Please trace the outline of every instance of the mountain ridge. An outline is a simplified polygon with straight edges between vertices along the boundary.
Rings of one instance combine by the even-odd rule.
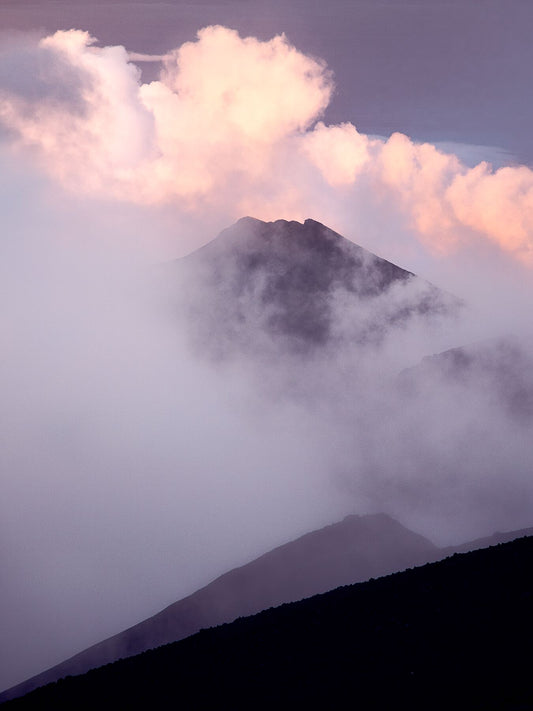
[[[533,629],[530,563],[533,552],[533,537],[525,537],[512,542],[454,556],[388,576],[348,586],[265,611],[198,633],[192,637],[42,688],[12,703],[13,708],[41,708],[68,709],[89,703],[98,708],[160,708],[179,703],[189,708],[292,708],[307,705],[340,709],[349,699],[368,709],[410,708],[415,709],[533,709],[533,695],[529,681],[532,657],[529,642]]]
[[[276,606],[326,592],[340,586],[353,584],[445,558],[457,552],[464,552],[510,540],[533,532],[533,528],[493,535],[456,546],[439,548],[423,537],[410,531],[386,514],[348,515],[343,520],[308,533],[265,553],[252,561],[229,571],[198,590],[139,623],[90,647],[62,662],[0,693],[0,703],[27,693],[38,687],[66,676],[82,674],[91,669],[189,636],[204,628],[228,623],[237,618],[251,615]],[[403,539],[403,549],[395,554],[386,547]],[[354,550],[351,556],[345,552],[351,536]],[[280,569],[287,576],[287,580],[279,580]],[[278,582],[273,576],[277,570]],[[375,558],[381,552],[383,558]]]
[[[3,692],[0,696],[1,701],[63,676],[82,673],[93,667],[189,636],[202,628],[229,622],[237,617],[256,613],[263,609],[322,592],[338,586],[381,575],[425,561],[440,550],[421,535],[412,532],[384,514],[362,516],[350,515],[341,521],[307,533],[269,551],[249,562],[225,573],[198,590],[137,624],[104,640]]]

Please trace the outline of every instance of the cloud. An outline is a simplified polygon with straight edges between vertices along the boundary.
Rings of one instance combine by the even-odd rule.
[[[164,58],[161,80],[140,86],[138,69],[128,61],[127,51],[120,47],[97,48],[89,34],[72,30],[41,39],[26,60],[36,70],[43,56],[56,58],[56,64],[70,66],[81,78],[76,87],[83,100],[83,118],[78,117],[77,103],[56,103],[46,92],[48,86],[55,87],[58,72],[46,65],[40,70],[45,76],[39,91],[48,101],[44,102],[16,94],[4,85],[1,115],[5,123],[18,133],[22,142],[37,149],[50,172],[71,188],[91,192],[110,192],[119,198],[148,203],[167,200],[198,201],[209,195],[214,203],[221,184],[244,175],[249,182],[267,172],[274,148],[285,136],[305,129],[326,107],[333,87],[324,65],[294,50],[282,35],[266,43],[251,38],[241,39],[236,32],[218,26],[199,31],[197,41],[187,43]],[[18,58],[8,51],[8,57],[15,71]]]
[[[378,141],[371,141],[368,137],[358,133],[355,127],[348,122],[337,126],[328,127],[320,121],[312,131],[303,138],[302,143],[304,152],[308,155],[310,160],[320,171],[327,182],[334,187],[339,187],[353,184],[371,160],[369,145],[376,145]]]
[[[168,59],[168,55],[158,55],[142,53],[128,51],[128,60],[132,62],[162,62],[167,59]]]
[[[22,142],[33,149],[51,175],[75,191],[90,192],[105,192],[107,185],[131,180],[131,174],[149,156],[153,156],[153,116],[137,99],[139,70],[128,62],[126,50],[121,47],[93,48],[95,40],[85,31],[60,32],[40,40],[23,54],[27,73],[36,79],[27,81],[33,89],[14,92],[4,85],[0,89],[0,117],[7,126],[18,134]],[[7,57],[11,75],[16,77],[18,70],[17,55],[8,49]]]
[[[529,266],[533,266],[533,171],[526,167],[503,167],[493,172],[489,164],[483,162],[474,168],[462,174],[456,176],[448,188],[445,196],[451,207],[458,223],[466,225],[481,234],[485,235],[503,248],[518,256]]]
[[[160,80],[143,85],[133,59],[145,61],[146,57],[129,54],[123,47],[99,47],[86,31],[61,31],[37,41],[26,39],[22,47],[12,43],[3,49],[0,77],[0,118],[19,138],[21,144],[33,148],[47,170],[67,188],[87,194],[105,195],[139,204],[175,204],[186,211],[218,210],[229,222],[252,210],[259,218],[305,218],[311,204],[323,211],[315,217],[330,223],[337,220],[335,203],[371,198],[375,210],[393,208],[425,249],[445,255],[482,236],[529,265],[533,243],[533,172],[525,166],[493,168],[484,162],[469,168],[456,156],[428,144],[415,144],[405,135],[394,133],[388,140],[365,137],[350,122],[328,127],[318,120],[329,103],[334,87],[327,65],[294,49],[283,35],[264,42],[218,25],[199,30],[196,40],[155,59],[163,63]]]

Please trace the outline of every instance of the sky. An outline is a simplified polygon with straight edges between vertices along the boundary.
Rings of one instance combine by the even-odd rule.
[[[533,115],[531,85],[533,10],[524,2],[419,2],[289,3],[4,2],[0,5],[0,172],[2,320],[2,502],[0,506],[2,581],[2,689],[155,612],[229,569],[295,536],[355,511],[387,510],[437,542],[446,543],[531,524],[530,430],[491,404],[486,382],[477,379],[468,397],[432,381],[424,402],[405,419],[401,400],[389,401],[385,388],[375,392],[377,365],[365,386],[342,352],[334,363],[312,364],[297,376],[305,398],[274,397],[295,374],[283,368],[270,392],[245,359],[219,368],[192,355],[158,285],[159,264],[197,249],[245,214],[265,220],[312,218],[467,301],[470,310],[466,321],[431,338],[424,333],[395,334],[377,361],[394,373],[439,350],[510,332],[529,342],[533,257],[533,180],[530,132]]]

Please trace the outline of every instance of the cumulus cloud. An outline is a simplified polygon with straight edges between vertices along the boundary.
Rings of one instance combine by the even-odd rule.
[[[99,47],[87,33],[73,30],[4,48],[0,81],[0,117],[25,146],[32,147],[50,173],[70,189],[143,204],[173,203],[188,211],[218,210],[228,222],[251,210],[259,218],[305,218],[310,205],[317,205],[316,217],[339,228],[339,202],[371,201],[376,209],[393,209],[425,249],[444,255],[482,236],[529,265],[533,238],[533,172],[527,167],[502,167],[495,171],[486,162],[469,168],[454,154],[446,153],[429,144],[417,144],[398,132],[386,140],[363,136],[351,123],[327,126],[319,120],[333,93],[332,77],[325,64],[296,50],[283,35],[264,42],[217,25],[200,30],[196,39],[160,57],[148,57],[162,62],[160,80],[143,85],[133,60],[146,61],[146,56],[130,54],[122,47]]]
[[[533,266],[533,171],[526,167],[503,167],[493,172],[489,164],[483,162],[474,168],[455,177],[446,191],[446,197],[458,222],[467,226],[491,239],[502,247],[523,259],[526,264]]]
[[[67,84],[77,91],[84,110],[82,119],[76,110],[78,102],[42,102],[3,87],[1,115],[5,123],[19,134],[23,143],[36,147],[51,172],[71,188],[94,192],[110,192],[121,198],[142,202],[169,200],[198,201],[207,195],[213,203],[226,180],[244,175],[249,181],[267,174],[275,146],[288,135],[303,130],[326,108],[333,86],[324,65],[296,51],[282,35],[268,42],[240,38],[236,32],[220,27],[210,27],[198,32],[198,41],[187,43],[163,58],[162,80],[140,86],[138,71],[122,47],[95,48],[93,38],[83,31],[58,32],[38,42],[24,60],[45,75],[41,95],[48,85],[55,87],[57,76],[56,65],[67,66],[81,78],[78,82],[67,76]],[[54,67],[41,66],[42,56],[55,58]],[[8,49],[8,58],[16,69],[17,58]]]
[[[313,164],[317,166],[326,181],[333,187],[339,187],[353,184],[370,161],[369,145],[376,145],[379,141],[370,141],[368,137],[357,132],[356,128],[350,123],[329,127],[320,121],[312,131],[305,136],[302,141],[303,149]]]

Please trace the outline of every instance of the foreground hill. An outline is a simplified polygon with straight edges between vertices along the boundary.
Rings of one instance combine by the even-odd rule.
[[[221,627],[205,630],[187,639],[93,671],[81,677],[67,679],[38,690],[11,703],[13,708],[27,709],[40,708],[204,708],[342,708],[349,706],[370,709],[533,709],[533,688],[530,681],[533,624],[532,537],[528,537],[363,583],[344,587],[309,599],[275,608]]]
[[[500,533],[453,547],[439,548],[423,537],[410,531],[385,514],[349,516],[342,521],[309,533],[269,552],[248,564],[230,571],[203,588],[134,626],[99,643],[10,689],[0,695],[0,702],[21,696],[37,688],[66,676],[82,674],[91,669],[190,636],[203,628],[212,627],[283,603],[295,601],[345,585],[361,582],[425,563],[441,559],[456,552],[466,552],[533,534],[533,529]]]
[[[189,636],[204,627],[211,627],[286,602],[294,601],[344,585],[384,575],[441,557],[443,553],[427,539],[410,531],[385,514],[367,516],[348,516],[343,521],[310,533],[271,551],[248,564],[230,571],[195,593],[171,605],[157,614],[124,631],[89,648],[44,672],[0,694],[0,701],[22,695],[40,686],[68,675],[81,674],[92,668]]]

